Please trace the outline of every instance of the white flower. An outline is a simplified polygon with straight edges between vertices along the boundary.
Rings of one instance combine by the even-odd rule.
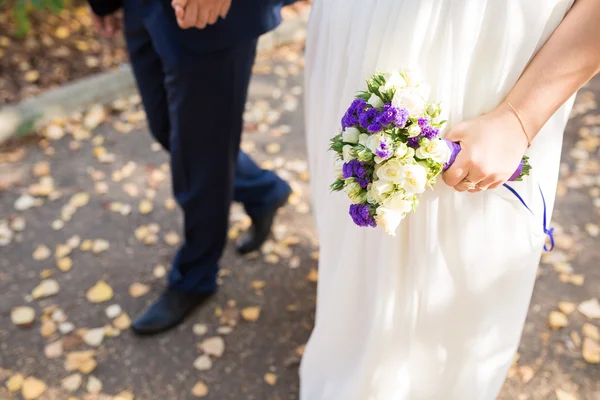
[[[417,124],[412,124],[408,129],[408,136],[411,137],[415,137],[420,135],[421,131],[421,127]]]
[[[412,209],[412,201],[405,198],[405,194],[397,192],[386,198],[383,202],[383,204],[385,207],[395,211],[403,213],[409,213]]]
[[[396,230],[401,221],[404,217],[403,213],[395,211],[385,207],[378,207],[376,213],[376,217],[375,217],[377,224],[383,228],[388,235],[395,236]]]
[[[408,88],[406,89],[398,90],[395,94],[392,100],[392,104],[396,107],[401,108],[403,107],[407,109],[411,117],[416,118],[421,116],[424,114],[427,103],[419,91],[415,88]]]
[[[363,202],[365,199],[366,194],[361,192],[363,191],[361,186],[356,182],[351,182],[344,187],[344,190],[350,199],[354,204],[358,204]]]
[[[349,145],[345,145],[342,149],[343,155],[343,161],[346,162],[350,162],[354,157],[352,154],[353,146]]]
[[[399,158],[403,158],[408,152],[409,148],[408,147],[405,143],[401,143],[401,142],[397,144],[397,147],[395,151],[395,156]]]
[[[414,193],[419,194],[424,192],[426,187],[427,181],[427,173],[424,167],[420,165],[416,164],[408,164],[406,165],[401,165],[401,166],[398,172],[399,177],[398,181],[402,186],[408,193]]]
[[[358,143],[359,139],[360,132],[357,128],[353,127],[346,127],[342,133],[342,138],[345,143],[350,143],[354,144]]]
[[[383,203],[384,199],[394,190],[394,185],[387,181],[382,180],[378,180],[369,185],[367,196],[372,198],[378,203]]]
[[[408,68],[404,68],[400,71],[402,76],[405,80],[408,86],[415,87],[419,85],[424,82],[424,77],[422,71],[417,67],[412,67]]]
[[[387,82],[382,86],[378,89],[381,91],[388,91],[392,89],[396,89],[397,90],[406,87],[406,81],[398,71],[393,72],[384,74],[385,81]]]
[[[364,133],[359,135],[359,144],[366,146],[369,135]]]
[[[450,149],[443,139],[438,138],[431,141],[424,146],[419,147],[416,151],[416,156],[422,159],[427,159],[429,158],[438,163],[443,164],[447,163],[450,159],[451,153]]]
[[[375,154],[375,153],[379,146],[382,139],[383,139],[383,135],[379,134],[373,134],[368,137],[365,146],[371,150],[371,152]]]
[[[380,97],[375,94],[372,94],[367,103],[373,107],[378,108],[384,105],[384,103]]]
[[[397,159],[393,158],[385,162],[384,164],[380,164],[380,167],[376,171],[378,178],[384,181],[395,183],[401,183],[404,177],[401,175],[403,166]]]
[[[334,172],[337,180],[338,179],[342,179],[343,177],[343,168],[344,162],[341,158],[337,157],[336,157],[334,161]]]

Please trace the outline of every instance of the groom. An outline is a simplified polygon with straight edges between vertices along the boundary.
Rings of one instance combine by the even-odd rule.
[[[290,186],[272,172],[260,169],[240,148],[245,102],[259,35],[276,27],[280,21],[280,10],[285,0],[188,0],[187,7],[206,17],[201,26],[191,29],[181,29],[169,0],[89,0],[96,29],[105,36],[113,36],[119,26],[116,12],[123,7],[123,25],[132,67],[147,115],[150,130],[155,139],[170,153],[174,196],[183,211],[185,241],[174,258],[167,289],[132,325],[133,332],[141,335],[158,333],[178,325],[191,310],[205,302],[217,289],[218,264],[226,242],[229,210],[232,199],[243,203],[253,225],[238,247],[240,254],[258,250],[269,235],[276,211],[286,203],[291,191]]]

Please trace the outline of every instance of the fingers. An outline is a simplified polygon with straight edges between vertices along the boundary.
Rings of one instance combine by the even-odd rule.
[[[113,15],[104,17],[104,28],[105,36],[109,38],[110,38],[114,37],[116,33],[118,28],[118,24],[117,20]]]
[[[198,13],[198,17],[194,26],[198,29],[204,29],[207,25],[209,21],[210,10],[204,9],[200,9]]]
[[[219,17],[219,9],[215,8],[213,9],[211,9],[208,14],[208,18],[207,23],[210,25],[212,25],[216,23]]]
[[[455,161],[445,173],[444,171],[443,178],[444,181],[448,186],[455,187],[461,182],[465,179],[469,171],[468,155],[464,149],[458,155]]]
[[[178,23],[181,28],[186,29],[191,28],[195,26],[198,19],[199,8],[197,2],[193,1],[188,3],[187,7],[185,7],[184,12],[183,18],[178,19]]]
[[[188,3],[188,0],[173,0],[171,3],[171,4],[173,8],[178,7],[176,6],[183,8],[184,10]]]
[[[225,19],[227,15],[231,5],[231,0],[225,0],[223,3],[219,12],[219,16],[224,19]]]

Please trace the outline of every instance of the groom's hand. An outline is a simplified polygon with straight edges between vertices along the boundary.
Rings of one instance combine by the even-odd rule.
[[[186,29],[194,27],[199,29],[203,29],[208,25],[216,23],[219,17],[225,18],[231,6],[231,0],[173,0],[172,5],[175,11],[178,24],[181,28]]]
[[[99,16],[94,13],[90,8],[89,12],[93,22],[94,30],[99,34],[104,37],[109,38],[113,38],[119,30],[121,26],[121,19],[116,13],[104,16]]]

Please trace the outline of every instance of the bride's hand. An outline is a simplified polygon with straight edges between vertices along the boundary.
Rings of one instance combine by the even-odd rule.
[[[457,125],[444,137],[448,140],[460,143],[462,149],[453,164],[443,175],[444,182],[458,191],[478,192],[483,190],[496,188],[506,182],[513,174],[517,168],[528,146],[528,140],[517,117],[511,110],[508,105],[504,103],[493,111],[476,118],[465,121]],[[469,190],[470,183],[477,186],[473,189]]]

